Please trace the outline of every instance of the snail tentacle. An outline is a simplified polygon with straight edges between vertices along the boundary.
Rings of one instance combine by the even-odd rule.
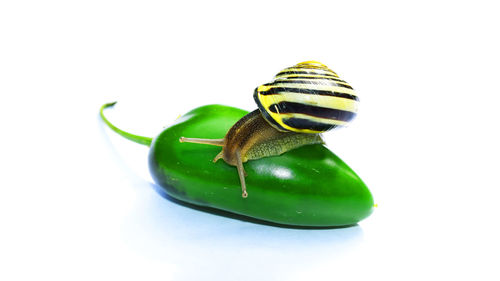
[[[247,198],[248,196],[248,194],[246,190],[246,184],[245,179],[246,173],[244,169],[241,157],[241,153],[240,150],[237,150],[236,152],[237,168],[240,180],[242,191],[242,196],[243,198]]]
[[[179,142],[183,143],[184,142],[201,144],[205,144],[217,146],[224,146],[224,139],[208,139],[196,138],[192,138],[180,137]]]

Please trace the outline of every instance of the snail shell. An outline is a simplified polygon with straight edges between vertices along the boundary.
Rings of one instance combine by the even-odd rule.
[[[340,79],[338,75],[322,63],[314,61],[306,61],[280,71],[271,83],[263,84],[255,89],[254,98],[265,120],[279,131],[289,131],[303,133],[321,133],[339,127],[344,126],[355,117],[358,109],[359,100],[352,87],[345,81]]]

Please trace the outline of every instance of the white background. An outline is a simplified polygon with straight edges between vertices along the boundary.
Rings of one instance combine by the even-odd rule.
[[[278,280],[429,280],[463,278],[478,280],[498,280],[499,248],[499,148],[499,16],[494,1],[417,1],[377,1],[338,3],[331,1],[253,1],[245,3],[209,1],[1,1],[0,8],[0,227],[0,280]],[[304,60],[320,60],[355,87],[362,101],[359,115],[349,128],[325,134],[328,146],[354,169],[371,189],[378,207],[368,219],[349,229],[307,230],[272,227],[209,214],[175,204],[156,193],[147,169],[147,148],[121,138],[104,127],[97,116],[102,103],[119,100],[107,116],[125,130],[153,137],[178,116],[202,104],[224,104],[251,110],[256,107],[251,96],[255,87],[270,80],[279,70]]]

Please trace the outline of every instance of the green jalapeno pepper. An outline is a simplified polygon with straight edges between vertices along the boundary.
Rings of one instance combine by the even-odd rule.
[[[135,135],[122,131],[109,122],[103,115],[103,109],[115,104],[111,103],[101,107],[101,116],[108,126],[116,132],[133,141],[150,146],[149,161],[149,169],[154,180],[170,197],[196,205],[214,208],[254,218],[279,224],[314,227],[327,227],[353,225],[369,216],[373,210],[373,199],[371,193],[359,177],[337,156],[321,144],[306,145],[277,156],[248,161],[245,165],[247,188],[251,196],[242,199],[240,184],[235,168],[222,161],[213,163],[212,159],[221,151],[218,147],[179,142],[180,136],[193,136],[203,138],[222,138],[233,124],[246,114],[245,110],[219,105],[210,105],[197,108],[177,119],[175,123],[164,130],[154,139]]]

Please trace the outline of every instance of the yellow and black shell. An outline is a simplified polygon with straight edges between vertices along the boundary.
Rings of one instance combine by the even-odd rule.
[[[276,75],[273,82],[261,85],[255,89],[254,98],[264,118],[279,131],[290,131],[302,133],[321,133],[337,127],[344,126],[356,116],[359,100],[352,87],[346,82],[340,79],[338,75],[323,64],[315,61],[307,61],[285,69]]]

